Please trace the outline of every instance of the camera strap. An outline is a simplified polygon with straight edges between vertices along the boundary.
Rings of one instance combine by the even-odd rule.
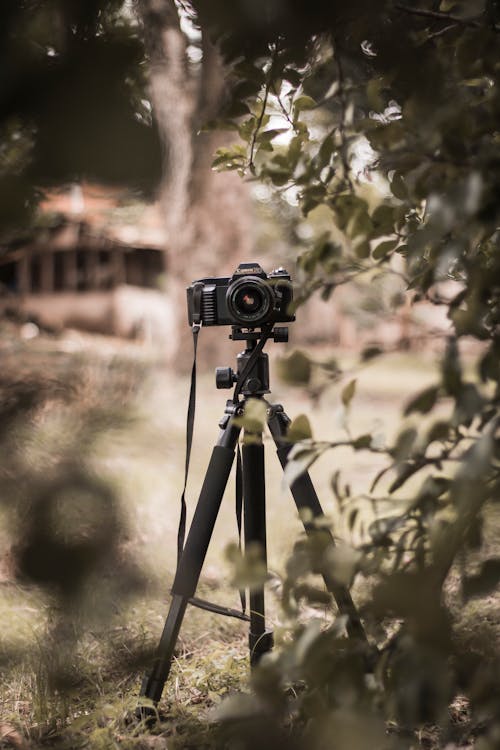
[[[192,324],[193,344],[193,360],[187,416],[186,423],[186,445],[185,466],[184,483],[181,498],[181,510],[178,530],[177,547],[177,567],[178,567],[184,546],[186,523],[187,508],[185,499],[191,452],[194,427],[194,423],[196,400],[196,364],[198,337],[202,325],[200,312],[197,313],[198,320]]]
[[[196,399],[196,366],[198,337],[202,324],[202,316],[201,312],[202,304],[203,283],[199,282],[193,283],[192,304],[192,324],[193,346],[193,359],[186,425],[186,444],[185,467],[184,483],[181,498],[181,510],[178,530],[177,549],[177,567],[178,567],[184,546],[187,510],[185,497],[187,484],[194,426]]]
[[[197,297],[198,303],[194,305],[195,311],[193,315],[192,333],[193,337],[193,360],[186,425],[186,450],[184,483],[181,498],[181,507],[177,543],[177,569],[183,552],[185,538],[187,509],[185,496],[186,492],[194,427],[196,399],[196,365],[198,336],[202,326],[201,313],[201,290],[203,285],[200,285],[200,293]],[[242,611],[226,607],[195,597],[189,599],[189,604],[213,613],[231,617],[249,622],[251,618],[245,613],[246,607],[246,596],[244,592],[240,591]],[[236,512],[239,538],[241,547],[242,488],[241,457],[238,446],[236,487]],[[195,287],[193,296],[194,298],[197,291]]]

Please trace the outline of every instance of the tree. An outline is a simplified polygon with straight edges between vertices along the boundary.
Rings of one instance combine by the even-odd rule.
[[[184,338],[187,334],[185,287],[197,276],[231,273],[236,255],[249,253],[252,240],[247,186],[233,175],[215,175],[211,169],[212,154],[223,136],[214,131],[200,132],[223,106],[226,86],[221,58],[205,33],[189,37],[180,24],[188,19],[184,11],[182,19],[173,0],[137,3],[137,8],[120,0],[95,0],[89,3],[40,1],[32,3],[4,3],[1,11],[2,63],[6,72],[0,95],[0,131],[3,135],[0,153],[0,233],[5,236],[22,233],[27,223],[36,219],[38,200],[45,190],[83,180],[122,187],[124,192],[150,200],[160,194],[168,237],[166,252],[167,278],[179,329],[178,341],[171,341],[174,362],[186,366],[191,354]],[[213,355],[215,339],[204,353]],[[200,58],[189,61],[188,52],[194,52]],[[153,101],[154,118],[151,114],[150,95]]]
[[[163,174],[160,195],[168,236],[168,270],[169,290],[178,319],[180,342],[177,348],[176,365],[184,368],[189,364],[191,353],[187,340],[185,288],[197,277],[231,275],[239,258],[248,256],[252,247],[251,214],[248,186],[232,174],[217,174],[212,171],[213,155],[218,146],[227,141],[227,136],[209,125],[227,108],[227,83],[223,61],[218,50],[210,40],[207,30],[189,26],[193,19],[182,5],[170,0],[139,0],[138,5],[149,63],[150,92],[155,116],[163,142]],[[221,339],[220,333],[212,331],[202,342],[202,361],[214,363]],[[188,26],[188,31],[183,30],[182,23]]]
[[[0,92],[0,126],[2,137],[0,160],[1,231],[3,236],[9,231],[19,231],[33,218],[41,192],[45,189],[81,179],[121,185],[151,197],[160,177],[160,149],[157,131],[152,125],[144,95],[144,54],[133,17],[123,13],[123,3],[110,0],[87,3],[9,2],[1,4],[1,52],[4,75]]]

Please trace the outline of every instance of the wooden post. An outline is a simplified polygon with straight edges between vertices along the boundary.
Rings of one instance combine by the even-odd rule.
[[[52,293],[54,290],[54,253],[49,250],[45,250],[40,256],[40,291],[43,293]]]
[[[98,278],[98,266],[99,260],[98,255],[98,251],[92,248],[86,248],[83,250],[84,254],[84,284],[86,289],[95,289],[99,287]]]
[[[31,248],[26,248],[23,252],[17,264],[17,285],[20,295],[26,295],[30,294],[32,290],[31,281],[31,259],[32,253]]]
[[[112,284],[113,287],[119,286],[126,283],[126,273],[124,251],[121,247],[116,246],[111,249]]]
[[[69,290],[77,291],[77,265],[76,250],[71,249],[64,252],[63,271],[63,288]]]

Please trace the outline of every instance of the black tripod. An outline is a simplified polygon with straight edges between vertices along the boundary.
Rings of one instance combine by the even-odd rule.
[[[245,331],[233,326],[232,340],[247,340],[247,348],[238,357],[236,374],[229,368],[218,368],[216,378],[218,388],[231,388],[236,381],[235,396],[226,405],[225,413],[219,424],[221,432],[212,453],[192,522],[171,590],[172,600],[152,668],[143,681],[140,695],[155,702],[159,701],[170,670],[175,647],[186,609],[189,603],[196,604],[195,594],[199,578],[233,462],[241,427],[234,424],[233,418],[243,414],[248,397],[262,399],[267,406],[267,426],[276,445],[279,462],[285,467],[292,444],[287,441],[287,432],[290,422],[281,405],[271,405],[262,397],[269,392],[269,372],[268,355],[261,352],[265,341],[271,337],[276,341],[287,341],[287,329],[280,328],[265,332]],[[259,545],[262,560],[266,565],[266,530],[264,452],[261,433],[252,433],[252,440],[242,444],[244,532],[245,548],[254,543]],[[249,639],[251,665],[255,665],[273,645],[272,633],[266,630],[264,586],[250,590]],[[340,613],[347,616],[347,632],[349,636],[367,643],[366,635],[348,589],[324,571],[323,576],[327,589],[333,595]],[[324,515],[309,474],[305,472],[292,483],[291,490],[298,512],[308,508],[313,519]],[[328,531],[318,530],[315,524],[304,522],[307,534],[329,534],[328,542],[333,545],[333,539]]]

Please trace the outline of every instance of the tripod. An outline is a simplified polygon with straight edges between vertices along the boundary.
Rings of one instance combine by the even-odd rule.
[[[196,604],[195,592],[233,462],[241,428],[233,419],[242,415],[248,398],[260,398],[266,405],[267,425],[277,450],[278,458],[284,470],[293,444],[287,440],[287,432],[290,422],[281,405],[268,403],[263,396],[269,392],[269,369],[268,356],[261,351],[265,342],[270,336],[276,341],[286,341],[288,330],[281,327],[265,333],[233,327],[230,339],[247,341],[247,348],[237,356],[237,374],[230,368],[217,368],[216,383],[218,388],[231,388],[236,381],[235,396],[227,402],[224,414],[219,424],[221,431],[211,456],[184,549],[181,556],[171,590],[172,600],[151,671],[144,677],[140,695],[156,703],[160,700],[170,670],[176,643],[188,603]],[[245,548],[258,544],[262,561],[267,569],[264,449],[261,432],[251,432],[251,441],[243,441],[242,454],[244,536]],[[250,663],[253,667],[273,645],[273,634],[266,629],[264,585],[250,589],[249,602],[250,607],[249,628]],[[316,527],[314,520],[324,514],[309,474],[305,472],[294,481],[290,489],[298,511],[308,510],[313,522],[303,521],[307,535],[328,534],[328,544],[335,544],[331,532]],[[322,573],[327,590],[333,595],[340,613],[347,616],[346,630],[349,636],[367,644],[367,638],[348,588],[338,583],[325,569]]]

